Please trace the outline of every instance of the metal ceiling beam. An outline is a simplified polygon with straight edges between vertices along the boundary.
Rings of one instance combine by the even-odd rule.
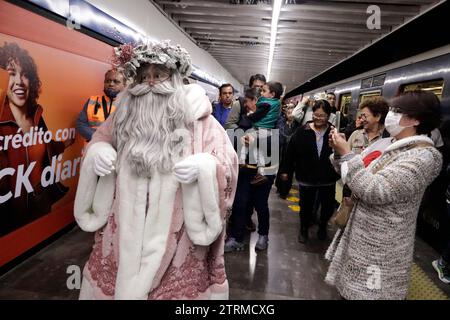
[[[346,40],[345,42],[339,39],[335,39],[326,37],[321,38],[313,37],[308,38],[292,36],[293,37],[285,37],[277,36],[277,42],[279,46],[282,46],[288,44],[292,46],[300,46],[307,45],[325,47],[338,47],[346,48],[350,47],[354,48],[358,48],[366,44],[367,38],[366,40],[354,41]],[[237,36],[223,36],[209,35],[209,37],[198,34],[191,34],[198,42],[203,43],[213,42],[218,44],[230,42],[257,42],[263,44],[268,44],[270,40],[265,37],[261,39],[259,38],[257,39],[241,38]]]
[[[346,14],[350,13],[367,14],[366,11],[368,7],[368,4],[349,3],[345,3],[335,4],[327,2],[321,2],[316,4],[308,4],[308,3],[284,5],[281,11],[295,12],[299,11],[306,12],[333,12],[338,14],[342,13]],[[419,8],[417,5],[413,5],[401,6],[384,3],[379,5],[382,15],[388,16],[391,15],[403,16],[406,15],[414,15],[419,12]]]
[[[269,4],[259,3],[257,5],[237,4],[232,4],[228,2],[219,1],[221,2],[207,1],[202,1],[182,0],[181,2],[171,1],[162,1],[158,0],[157,3],[161,5],[168,6],[173,6],[179,8],[190,10],[193,7],[207,8],[222,9],[228,9],[231,7],[238,8],[242,10],[265,11],[271,11],[273,7]]]
[[[316,35],[321,36],[332,37],[346,39],[363,39],[379,37],[383,34],[376,30],[370,33],[356,32],[348,32],[344,33],[336,31],[311,30],[293,29],[288,29],[278,29],[278,35],[291,34],[309,35],[314,36]],[[204,31],[210,30],[210,34],[217,30],[222,31],[227,31],[231,33],[239,33],[244,28],[253,33],[257,33],[263,35],[269,34],[262,29],[263,28],[255,27],[234,25],[234,26],[223,25],[209,24],[202,24],[182,23],[181,21],[180,25],[185,28],[188,33],[194,33],[200,30]]]
[[[202,17],[217,18],[218,22],[222,18],[233,18],[237,20],[256,19],[267,19],[270,23],[271,19],[271,13],[270,11],[265,14],[253,11],[245,11],[238,9],[233,9],[225,11],[208,8],[202,9],[189,8],[189,10],[174,7],[172,8],[167,8],[166,12],[172,16],[176,16],[181,18],[186,17]],[[320,13],[308,12],[292,12],[286,11],[281,13],[280,17],[280,21],[287,20],[292,20],[310,22],[328,22],[348,24],[366,25],[368,15],[359,13],[357,14],[351,13],[346,15],[336,14],[332,12],[324,12]],[[388,16],[382,15],[383,24],[390,25],[404,23],[404,16]]]
[[[322,48],[312,47],[305,46],[305,47],[300,49],[296,48],[291,48],[287,47],[281,48],[277,47],[274,52],[283,53],[293,53],[298,54],[298,53],[311,51],[312,52],[324,52],[324,54],[332,55],[333,54],[349,54],[354,52],[354,50],[348,49],[350,50],[340,49],[334,49]]]
[[[209,8],[222,11],[233,9],[245,11],[269,11],[273,10],[270,4],[260,3],[256,5],[238,4],[233,4],[229,2],[197,1],[184,0],[180,2],[172,1],[155,1],[161,5],[188,10],[198,10],[198,8]],[[312,4],[305,3],[297,4],[286,4],[282,7],[281,12],[304,11],[312,11],[323,12],[332,11],[338,13],[366,13],[368,5],[364,3],[348,3],[348,1],[345,3],[334,4],[329,2],[319,2]],[[379,3],[382,12],[387,15],[402,15],[409,14],[413,15],[418,13],[418,7],[415,5],[406,5],[400,6],[388,3]]]
[[[239,19],[228,17],[220,17],[216,24],[225,25],[236,25],[237,23],[242,26],[252,26],[264,28],[270,28],[271,24],[270,21],[265,21],[261,19],[257,18],[249,19],[248,18],[244,19]],[[201,23],[212,24],[212,18],[206,15],[200,16],[185,16],[175,14],[177,15],[173,15],[173,19],[179,22],[186,23]]]
[[[323,35],[305,34],[289,34],[286,33],[282,34],[277,34],[277,41],[289,41],[294,42],[298,40],[301,41],[305,40],[322,43],[324,42],[335,43],[343,43],[351,45],[359,45],[367,43],[368,38],[348,39],[342,39],[331,37],[327,34]],[[258,37],[258,39],[266,39],[270,40],[270,36],[266,35],[262,35],[254,33],[244,33],[240,32],[237,34],[235,33],[233,34],[229,32],[219,33],[202,30],[192,30],[191,35],[196,39],[206,39],[216,37],[225,39],[234,37],[239,36]],[[257,41],[256,39],[250,38],[241,38],[244,40],[253,40]]]
[[[237,23],[233,25],[223,25],[219,23],[202,23],[202,24],[179,21],[180,26],[185,28],[188,30],[202,29],[213,30],[219,30],[238,31],[244,29],[246,30],[259,32],[263,34],[269,34],[270,36],[270,28],[266,28],[257,26],[246,26],[240,25]]]
[[[289,63],[291,64],[291,70],[295,70],[305,66],[310,67],[321,67],[335,63],[331,61],[320,61],[310,58],[308,59],[293,59],[285,60],[273,65],[277,65],[283,66]],[[264,58],[256,58],[251,59],[239,59],[240,62],[245,62],[246,64],[250,63],[252,65],[259,64],[263,61],[265,61]],[[216,58],[225,61],[235,63],[236,61],[236,57],[219,56]]]
[[[351,45],[341,43],[339,44],[335,44],[324,42],[317,42],[299,41],[294,43],[289,41],[277,41],[278,43],[277,48],[282,49],[291,49],[300,50],[306,47],[311,48],[318,48],[330,50],[340,49],[349,50],[353,52],[361,46]],[[197,39],[197,42],[200,44],[213,47],[229,47],[227,46],[242,48],[242,49],[253,48],[257,49],[259,48],[263,48],[265,49],[268,44],[267,42],[257,42],[260,44],[253,45],[249,45],[242,39],[236,38],[232,40],[231,39],[223,40],[215,40]]]
[[[363,3],[367,5],[374,4],[378,5],[381,4],[391,4],[400,6],[405,5],[409,6],[410,5],[418,5],[429,4],[435,2],[437,2],[433,0],[354,0],[351,2],[359,3]],[[311,2],[323,2],[336,3],[348,2],[348,0],[314,0]]]

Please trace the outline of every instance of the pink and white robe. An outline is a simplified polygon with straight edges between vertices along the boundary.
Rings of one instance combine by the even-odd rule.
[[[124,160],[119,170],[104,177],[98,177],[94,172],[94,159],[97,154],[113,147],[111,117],[99,128],[88,146],[81,169],[74,210],[76,220],[81,229],[88,232],[96,232],[93,250],[84,268],[80,299],[228,299],[228,285],[223,258],[226,219],[230,213],[236,188],[238,168],[238,159],[229,138],[218,122],[211,115],[211,105],[203,89],[197,85],[187,85],[185,89],[184,104],[195,120],[191,130],[191,151],[200,166],[198,180],[190,184],[180,184],[171,173],[163,174],[155,170],[150,179],[136,176]]]

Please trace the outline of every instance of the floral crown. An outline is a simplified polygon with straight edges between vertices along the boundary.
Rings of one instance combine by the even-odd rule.
[[[188,76],[192,71],[192,65],[189,53],[183,48],[178,45],[174,46],[170,44],[170,40],[166,40],[158,43],[153,43],[134,45],[130,43],[119,46],[114,48],[114,55],[112,63],[115,67],[123,69],[128,78],[135,78],[137,75],[137,70],[141,65],[146,63],[163,65],[169,69],[178,70],[182,76]]]

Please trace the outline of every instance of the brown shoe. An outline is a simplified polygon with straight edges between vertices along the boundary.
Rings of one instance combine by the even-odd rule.
[[[256,186],[262,185],[268,182],[268,178],[267,177],[262,175],[258,173],[251,179],[250,183],[251,185]]]

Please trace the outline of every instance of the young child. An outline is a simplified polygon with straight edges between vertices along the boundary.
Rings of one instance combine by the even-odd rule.
[[[246,105],[249,112],[248,112],[247,116],[252,123],[253,127],[253,131],[244,136],[244,141],[246,141],[251,145],[252,153],[257,162],[257,173],[254,177],[251,182],[252,185],[259,185],[264,183],[268,180],[264,175],[264,170],[265,162],[264,155],[261,150],[258,150],[255,139],[269,139],[271,136],[271,129],[275,129],[280,115],[281,106],[280,99],[283,92],[282,84],[278,82],[269,82],[264,85],[260,96],[252,89],[247,90],[245,94]],[[241,159],[247,157],[247,150],[245,142],[244,143],[244,148],[242,148]]]

